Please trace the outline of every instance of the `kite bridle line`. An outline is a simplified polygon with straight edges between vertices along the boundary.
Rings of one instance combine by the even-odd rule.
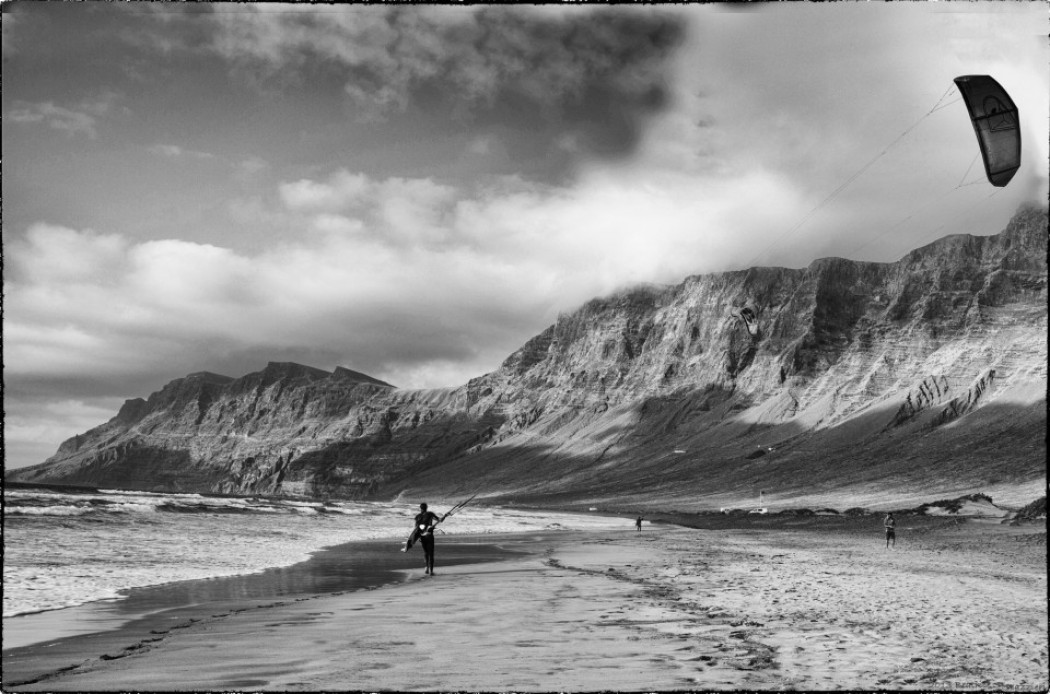
[[[978,153],[971,161],[959,183],[953,188],[932,199],[921,205],[905,217],[889,227],[880,234],[855,247],[844,255],[851,256],[856,253],[883,238],[912,219],[923,209],[938,203],[956,190],[967,187],[984,183],[983,179],[978,180],[967,183],[965,182],[980,155]],[[955,103],[960,100],[957,99],[949,103]]]
[[[939,202],[958,189],[985,183],[982,179],[972,182],[958,185],[954,188],[947,191],[940,196],[922,205],[908,216],[890,227],[882,233],[850,251],[849,254],[853,254],[889,234],[914,217],[922,209]],[[935,238],[937,234],[951,223],[968,214],[979,205],[999,193],[1002,188],[997,188],[988,195],[971,203],[960,211],[931,231],[914,239],[909,240],[909,244],[921,246],[927,241]]]
[[[967,215],[979,205],[983,204],[984,201],[993,197],[1002,191],[1003,187],[996,187],[992,192],[982,198],[976,200],[943,223],[932,231],[919,237],[913,242],[921,244],[936,237],[943,229],[956,220]]]
[[[852,255],[890,234],[897,229],[915,217],[920,211],[941,201],[959,189],[986,183],[983,179],[966,182],[973,167],[980,155],[974,156],[958,184],[953,188],[946,191],[939,196],[924,203],[902,219],[889,227],[885,231],[849,251],[845,255]],[[947,223],[935,228],[934,233],[944,227]],[[948,104],[953,104],[961,99],[957,99]]]
[[[962,98],[943,104],[941,103],[957,88],[951,85],[937,101],[932,108],[902,132],[889,144],[864,165],[848,178],[806,214],[795,224],[778,237],[744,265],[744,269],[753,267],[757,261],[768,254],[770,250],[786,238],[797,231],[828,203],[847,188],[852,183],[869,169],[880,159],[932,114],[953,104]]]

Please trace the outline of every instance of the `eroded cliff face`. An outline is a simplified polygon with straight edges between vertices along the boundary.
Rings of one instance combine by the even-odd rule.
[[[817,489],[863,496],[863,490],[925,488],[936,491],[1024,484],[1045,478],[1047,319],[1046,210],[1024,209],[996,236],[952,235],[886,264],[823,258],[804,269],[762,268],[692,277],[675,287],[643,287],[585,304],[530,340],[495,371],[458,388],[408,392],[343,368],[331,373],[294,364],[276,364],[238,379],[202,372],[174,381],[145,400],[129,400],[112,421],[63,443],[57,454],[42,465],[7,475],[11,479],[147,489],[352,498],[387,497],[406,492],[440,496],[480,488],[493,500],[621,503],[639,497],[670,505],[748,496],[758,487],[771,496],[812,496]]]

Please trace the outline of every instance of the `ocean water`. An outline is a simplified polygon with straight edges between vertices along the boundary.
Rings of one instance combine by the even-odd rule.
[[[186,580],[248,574],[305,561],[315,550],[352,541],[388,539],[399,545],[411,530],[411,519],[418,510],[414,504],[367,502],[317,502],[122,491],[70,492],[36,488],[5,489],[4,494],[3,617],[76,606],[95,601],[120,599],[123,590]],[[447,535],[594,529],[624,529],[625,519],[583,514],[533,512],[468,505],[439,527]],[[447,508],[435,503],[432,508],[441,515]]]

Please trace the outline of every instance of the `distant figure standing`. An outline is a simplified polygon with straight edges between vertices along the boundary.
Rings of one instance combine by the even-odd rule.
[[[886,516],[884,520],[884,526],[886,534],[886,546],[888,549],[891,545],[895,547],[895,519],[891,511]]]
[[[413,532],[402,551],[406,551],[417,539],[424,549],[426,567],[425,574],[434,575],[434,549],[435,545],[434,534],[434,528],[443,520],[434,513],[429,511],[426,503],[420,503],[420,513],[415,516]]]
[[[636,520],[635,524],[636,526],[636,530],[640,532],[642,525],[643,518],[639,516]]]

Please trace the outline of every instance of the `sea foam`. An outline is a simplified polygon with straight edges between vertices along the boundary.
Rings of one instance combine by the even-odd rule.
[[[105,490],[90,494],[19,489],[4,491],[5,544],[3,613],[5,617],[78,605],[93,601],[118,599],[128,589],[185,580],[248,574],[305,561],[313,551],[350,541],[390,539],[393,546],[403,541],[416,508],[411,505],[377,502],[318,502]],[[623,528],[624,519],[564,513],[539,513],[468,505],[439,528],[450,535]]]

